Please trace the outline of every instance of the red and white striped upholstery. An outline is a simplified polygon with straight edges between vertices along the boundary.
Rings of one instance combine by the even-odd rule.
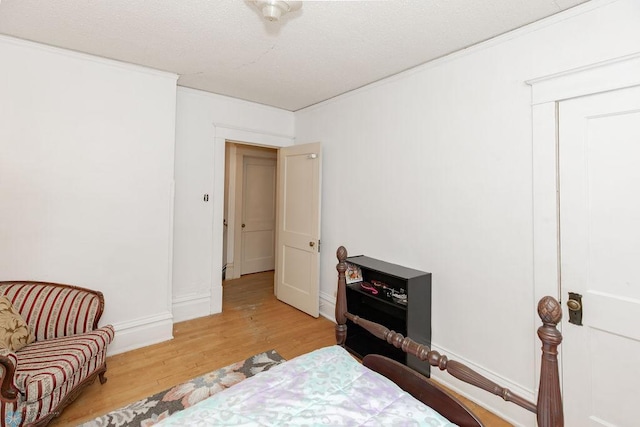
[[[76,287],[51,286],[47,284],[30,282],[10,282],[0,284],[0,295],[6,296],[20,313],[28,324],[34,329],[37,341],[79,334],[93,330],[97,325],[97,314],[103,312],[99,296]]]
[[[15,352],[0,349],[0,357],[14,364],[13,384],[20,391],[17,400],[13,403],[0,398],[0,424],[10,426],[45,425],[76,396],[77,388],[93,381],[98,373],[104,373],[107,346],[114,339],[114,328],[110,325],[97,328],[98,322],[103,310],[104,301],[101,293],[77,287],[39,282],[0,282],[0,295],[5,295],[35,331],[36,341]]]

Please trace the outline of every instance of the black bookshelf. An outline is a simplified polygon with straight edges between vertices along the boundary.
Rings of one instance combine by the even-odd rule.
[[[430,347],[431,343],[431,273],[416,270],[361,255],[347,258],[346,262],[356,265],[360,268],[365,286],[360,282],[348,284],[346,288],[347,306],[350,313],[383,325]],[[347,320],[347,333],[345,348],[360,358],[372,353],[381,354],[405,364],[428,376],[430,375],[430,365],[375,337],[359,326]],[[393,289],[397,293],[405,293],[407,297],[406,304],[399,303],[391,297],[389,289]],[[375,282],[383,282],[386,288],[383,292],[379,286],[373,286],[379,291],[375,296],[368,288]]]

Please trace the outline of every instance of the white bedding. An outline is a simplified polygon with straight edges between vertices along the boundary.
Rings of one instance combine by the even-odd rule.
[[[455,426],[438,413],[403,391],[388,379],[366,368],[352,358],[341,346],[331,346],[303,355],[245,380],[238,384],[168,418],[156,425],[161,426],[284,426],[290,425],[329,426]]]

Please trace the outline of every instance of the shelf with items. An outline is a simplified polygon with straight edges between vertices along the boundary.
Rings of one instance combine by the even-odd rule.
[[[354,256],[346,259],[349,272],[347,288],[347,305],[349,312],[375,322],[384,324],[388,327],[423,344],[430,346],[431,342],[431,273],[416,270],[364,256]],[[399,349],[391,347],[372,336],[358,325],[348,322],[348,329],[345,347],[360,358],[371,353],[381,354],[408,365],[428,376],[430,372],[429,365],[412,356],[408,356]]]
[[[391,296],[387,297],[381,293],[373,294],[365,289],[363,289],[363,283],[366,286],[373,286],[367,282],[360,282],[347,285],[348,288],[353,291],[374,298],[382,303],[389,304],[393,307],[400,309],[406,312],[407,306],[408,305],[399,303],[393,300]]]

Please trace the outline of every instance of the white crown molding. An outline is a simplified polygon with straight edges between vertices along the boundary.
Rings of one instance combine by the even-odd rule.
[[[592,0],[587,2],[563,11],[551,16],[508,32],[459,50],[428,62],[414,67],[391,76],[310,106],[295,111],[296,113],[303,112],[312,111],[323,106],[370,90],[379,87],[404,79],[410,76],[475,53],[525,35],[536,32],[544,28],[551,26],[568,19],[592,11],[619,0]]]
[[[177,91],[192,95],[208,98],[222,100],[226,103],[227,102],[234,103],[239,105],[250,106],[254,108],[259,108],[265,110],[270,110],[282,113],[294,114],[292,111],[269,105],[234,97],[213,92],[209,92],[201,89],[197,89],[185,86],[181,86],[178,81]]]
[[[177,82],[179,74],[159,70],[143,66],[80,52],[53,46],[40,43],[17,38],[4,35],[0,35],[0,43],[4,43],[53,54],[69,57],[75,59],[88,61],[112,67],[165,78]]]

